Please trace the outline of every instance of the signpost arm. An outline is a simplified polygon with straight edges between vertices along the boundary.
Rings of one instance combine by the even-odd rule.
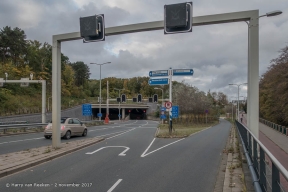
[[[172,68],[170,68],[169,71],[169,100],[172,104]],[[171,135],[172,131],[172,106],[169,110],[169,132]]]

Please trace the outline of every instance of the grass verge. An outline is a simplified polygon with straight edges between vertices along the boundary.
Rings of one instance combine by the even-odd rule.
[[[187,137],[192,134],[200,131],[207,128],[215,125],[218,124],[218,121],[213,121],[215,122],[200,124],[188,124],[190,125],[184,124],[175,124],[175,122],[172,126],[172,132],[170,135],[169,130],[169,124],[159,124],[158,128],[158,132],[156,135],[156,137],[161,138],[180,138]]]

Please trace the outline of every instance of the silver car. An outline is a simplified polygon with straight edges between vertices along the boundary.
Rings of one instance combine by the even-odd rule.
[[[77,135],[80,136],[87,136],[87,128],[84,123],[82,123],[79,119],[75,118],[64,117],[62,118],[61,119],[61,126],[60,124],[61,137],[66,139],[70,139],[72,135],[73,136]],[[44,136],[46,139],[50,139],[52,135],[52,120],[46,127],[44,131]]]

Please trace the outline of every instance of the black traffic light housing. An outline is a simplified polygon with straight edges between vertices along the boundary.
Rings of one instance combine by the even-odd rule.
[[[187,2],[185,3],[174,4],[168,5],[164,5],[164,34],[170,34],[188,32],[192,32],[192,19],[193,3],[191,2]]]
[[[80,34],[83,39],[83,42],[86,43],[96,41],[105,41],[105,25],[104,14],[101,14],[92,16],[84,17],[80,17]]]
[[[158,95],[156,94],[154,94],[153,98],[153,102],[158,102]]]
[[[119,97],[117,97],[117,102],[121,102],[121,98]]]
[[[149,102],[153,102],[153,101],[152,97],[150,97],[148,98]]]
[[[121,95],[122,102],[126,102],[126,95],[124,94]]]
[[[142,102],[142,95],[140,94],[139,93],[137,97],[138,101],[137,99],[138,102]]]
[[[135,98],[137,97],[133,98],[133,102],[137,102],[137,98]]]

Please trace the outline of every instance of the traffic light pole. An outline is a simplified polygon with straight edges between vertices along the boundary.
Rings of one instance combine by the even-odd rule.
[[[172,104],[172,68],[170,68],[169,71],[169,100]],[[169,133],[171,136],[172,130],[172,106],[169,110]]]

